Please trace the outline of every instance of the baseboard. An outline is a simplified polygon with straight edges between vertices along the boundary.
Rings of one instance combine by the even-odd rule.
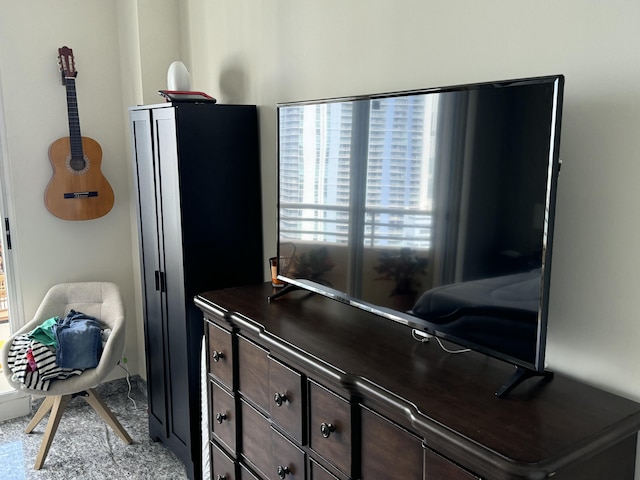
[[[8,392],[0,395],[0,422],[12,419],[31,414],[31,397],[23,393],[13,391],[15,392]]]

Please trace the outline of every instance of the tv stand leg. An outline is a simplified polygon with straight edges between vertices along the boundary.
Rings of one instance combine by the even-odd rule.
[[[301,290],[303,288],[296,285],[291,284],[287,284],[274,294],[267,297],[268,302],[270,302],[292,291]]]
[[[538,376],[544,377],[545,380],[549,380],[553,378],[553,372],[547,371],[540,372],[522,367],[517,367],[516,371],[510,378],[495,394],[497,398],[503,398],[515,388],[523,382],[530,378]]]

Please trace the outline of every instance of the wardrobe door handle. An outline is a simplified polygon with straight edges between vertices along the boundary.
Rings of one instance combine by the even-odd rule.
[[[165,280],[165,276],[163,272],[161,271],[156,270],[154,273],[155,277],[155,287],[156,291],[158,291],[162,292],[166,291]]]

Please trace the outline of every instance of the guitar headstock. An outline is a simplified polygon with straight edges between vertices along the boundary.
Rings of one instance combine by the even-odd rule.
[[[58,62],[60,69],[62,77],[62,81],[63,85],[66,84],[66,80],[71,78],[75,79],[77,75],[73,53],[72,49],[66,46],[64,46],[58,49]]]

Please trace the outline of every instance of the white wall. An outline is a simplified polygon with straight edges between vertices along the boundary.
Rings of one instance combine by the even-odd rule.
[[[220,0],[214,3],[203,0],[190,0],[184,9],[190,20],[192,76],[195,85],[225,102],[258,103],[261,113],[265,230],[265,252],[275,252],[275,103],[280,102],[559,73],[566,75],[561,155],[564,162],[559,187],[547,355],[550,368],[640,401],[640,325],[635,302],[640,286],[640,224],[637,211],[640,200],[638,153],[640,149],[640,28],[640,3],[624,0],[585,3],[579,0],[552,2],[394,0],[326,0],[319,2],[292,0]]]
[[[64,281],[107,280],[120,285],[127,309],[127,343],[125,354],[134,373],[138,370],[138,319],[135,306],[132,269],[129,146],[126,136],[125,110],[121,85],[117,14],[114,1],[80,0],[19,2],[0,0],[0,65],[6,134],[5,163],[10,169],[10,177],[2,181],[13,192],[11,217],[13,248],[10,259],[20,273],[18,286],[20,309],[24,311],[24,320],[30,319],[50,285]],[[78,73],[76,85],[82,135],[94,138],[103,147],[102,171],[116,193],[113,210],[102,218],[78,222],[61,220],[49,213],[44,204],[44,191],[52,175],[48,154],[49,145],[59,137],[68,136],[65,88],[62,84],[57,62],[57,49],[65,45],[73,49]]]

